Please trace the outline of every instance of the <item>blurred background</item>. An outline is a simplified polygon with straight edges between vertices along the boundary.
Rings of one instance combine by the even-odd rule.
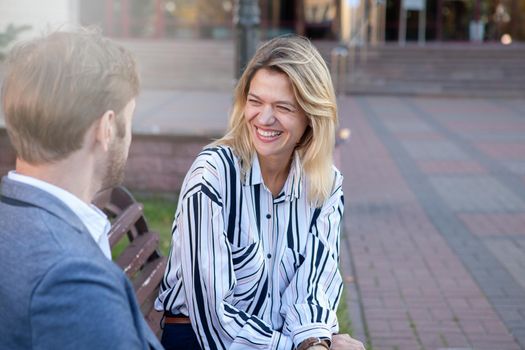
[[[3,51],[8,39],[27,38],[64,23],[99,26],[106,35],[120,40],[136,52],[142,65],[144,86],[154,88],[210,89],[230,91],[237,70],[234,59],[238,30],[253,29],[257,42],[283,33],[295,33],[307,36],[315,41],[330,65],[334,61],[330,56],[331,50],[340,43],[350,50],[344,62],[333,68],[346,68],[338,78],[339,87],[350,93],[452,93],[472,95],[474,91],[496,88],[490,94],[510,95],[521,83],[523,77],[515,75],[524,50],[517,43],[525,40],[525,0],[251,0],[49,0],[44,3],[32,0],[0,0],[0,31],[4,30]]]
[[[367,349],[410,350],[513,350],[525,350],[525,0],[105,0],[0,0],[0,80],[6,71],[1,59],[14,43],[68,25],[94,25],[132,51],[138,59],[143,88],[135,112],[134,133],[124,183],[145,206],[145,214],[152,227],[161,233],[161,251],[167,255],[170,239],[170,227],[180,185],[195,156],[202,147],[225,132],[236,78],[259,43],[280,34],[295,33],[310,37],[327,62],[338,94],[340,129],[335,161],[345,177],[345,216],[341,245],[341,267],[347,288],[338,313],[342,329],[367,343]],[[0,112],[0,176],[14,168],[16,156],[9,143]]]
[[[423,15],[425,38],[431,42],[462,42],[469,41],[500,42],[503,37],[519,41],[525,38],[524,20],[525,2],[521,0],[434,0],[430,1],[416,0],[378,0],[374,1],[356,0],[262,0],[253,2],[260,8],[260,27],[263,39],[280,34],[295,32],[314,39],[329,40],[339,39],[348,40],[363,27],[366,32],[366,40],[372,43],[392,42],[399,39],[401,21],[405,16],[407,40],[417,40],[421,10],[425,11]],[[232,0],[95,0],[90,1],[76,0],[49,0],[44,3],[28,0],[3,0],[0,5],[2,10],[1,28],[11,23],[18,25],[32,25],[33,33],[50,24],[72,22],[86,25],[95,24],[101,26],[107,35],[121,38],[166,39],[232,39],[234,35],[232,26],[236,3]],[[402,9],[406,10],[406,15],[402,14]]]

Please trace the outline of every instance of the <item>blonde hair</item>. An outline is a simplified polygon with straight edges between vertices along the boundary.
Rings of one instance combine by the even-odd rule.
[[[246,68],[237,84],[234,95],[234,102],[230,117],[228,130],[225,136],[213,143],[213,145],[229,145],[241,160],[244,174],[251,165],[251,157],[255,151],[244,116],[244,108],[246,103],[251,81],[257,71],[264,68],[281,72],[287,75],[291,83],[295,99],[309,120],[309,124],[297,149],[307,181],[307,188],[308,200],[315,205],[320,205],[329,197],[333,184],[333,151],[335,143],[335,132],[338,121],[336,99],[329,71],[323,59],[317,50],[308,39],[294,35],[276,37],[260,46]]]
[[[81,148],[85,134],[89,127],[108,110],[113,110],[116,114],[117,133],[122,137],[125,133],[125,122],[120,113],[131,99],[137,96],[139,91],[139,80],[135,60],[129,52],[114,42],[101,36],[99,32],[93,29],[80,28],[72,32],[60,31],[16,45],[8,55],[6,75],[2,89],[2,100],[7,132],[19,158],[34,164],[57,161],[66,157],[72,152]]]

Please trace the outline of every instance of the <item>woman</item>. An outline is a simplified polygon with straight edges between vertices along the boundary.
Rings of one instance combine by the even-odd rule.
[[[185,178],[174,223],[170,259],[156,304],[157,309],[165,312],[165,325],[162,342],[167,349],[205,348],[214,349],[329,349],[363,349],[362,344],[345,335],[334,335],[338,330],[336,310],[342,291],[343,283],[338,269],[340,224],[343,211],[342,177],[332,163],[337,113],[335,97],[328,69],[318,52],[307,39],[295,36],[285,36],[271,40],[260,47],[248,65],[238,83],[228,133],[201,152]]]

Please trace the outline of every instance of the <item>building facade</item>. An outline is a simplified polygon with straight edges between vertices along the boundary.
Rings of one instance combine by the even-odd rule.
[[[305,35],[313,39],[327,40],[358,41],[372,43],[396,41],[414,41],[422,38],[426,41],[462,42],[471,41],[499,41],[506,35],[516,41],[525,41],[525,0],[258,0],[261,22],[260,26],[262,37],[267,38],[280,34],[293,32]],[[233,37],[233,24],[236,0],[48,0],[44,3],[30,0],[0,0],[0,31],[9,24],[30,24],[34,28],[26,36],[61,23],[76,23],[101,26],[107,35],[126,38],[200,38],[229,39]]]
[[[5,30],[9,25],[20,26],[30,26],[30,29],[24,31],[19,34],[18,38],[27,38],[35,36],[68,24],[77,24],[79,21],[79,0],[48,0],[44,1],[24,0],[0,0],[0,32]]]

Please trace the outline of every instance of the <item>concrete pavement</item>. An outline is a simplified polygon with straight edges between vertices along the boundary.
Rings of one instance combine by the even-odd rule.
[[[169,90],[147,89],[142,91],[138,98],[133,127],[135,133],[144,134],[156,134],[190,136],[221,136],[226,129],[233,94],[229,92],[223,92],[200,90]]]

